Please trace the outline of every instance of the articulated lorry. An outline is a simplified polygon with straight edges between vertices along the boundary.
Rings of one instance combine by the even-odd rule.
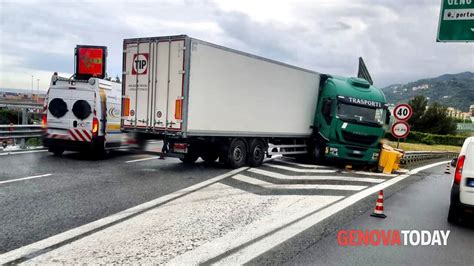
[[[182,35],[147,38],[124,39],[123,46],[122,115],[121,128],[123,132],[135,133],[139,140],[163,139],[163,155],[180,158],[184,163],[192,163],[200,157],[209,163],[218,159],[233,169],[245,165],[257,166],[263,163],[264,157],[279,154],[291,156],[308,156],[316,163],[324,159],[338,159],[354,163],[377,164],[380,150],[380,140],[384,135],[390,115],[385,97],[382,91],[361,78],[347,78],[327,75],[231,49]]]

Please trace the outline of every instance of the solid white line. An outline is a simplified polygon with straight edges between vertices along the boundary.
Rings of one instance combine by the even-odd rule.
[[[410,176],[426,169],[446,163],[448,161],[444,161],[417,168],[406,174],[395,177],[386,181],[386,182],[376,185],[344,199],[326,208],[288,226],[276,232],[249,245],[217,262],[216,264],[243,264],[251,260],[291,238],[297,235],[334,214],[377,192],[397,183],[405,179]],[[234,246],[239,246],[240,243],[235,243]],[[226,250],[221,250],[221,254]]]
[[[264,181],[254,178],[246,176],[241,174],[238,174],[232,177],[232,178],[236,180],[265,188],[270,189],[311,189],[316,190],[320,189],[329,190],[341,190],[356,191],[360,191],[368,186],[348,185],[333,185],[299,184],[275,184]]]
[[[275,161],[291,165],[293,165],[307,168],[318,169],[325,169],[329,168],[327,166],[323,166],[307,164],[303,164],[290,161],[289,161],[282,159],[277,159]]]
[[[242,167],[215,177],[194,185],[169,194],[148,202],[139,205],[109,216],[56,235],[50,237],[28,245],[0,255],[0,265],[6,264],[6,263],[17,260],[30,254],[50,247],[96,229],[145,210],[167,201],[173,200],[181,196],[204,187],[213,183],[221,180],[245,170],[249,167]]]
[[[8,180],[2,181],[0,181],[0,185],[3,184],[5,184],[15,182],[26,180],[28,180],[38,178],[45,177],[53,175],[49,173],[49,174],[38,175],[34,176],[25,177],[21,178]]]
[[[12,151],[8,151],[0,153],[0,156],[13,155],[17,154],[21,154],[34,153],[44,152],[48,151],[45,149],[43,149],[41,150],[22,151],[17,151],[19,152]]]
[[[340,176],[291,176],[272,172],[260,169],[254,168],[252,168],[247,171],[279,179],[304,180],[330,180],[351,181],[360,182],[377,183],[381,183],[385,181],[385,179],[379,178],[366,178],[362,177]]]
[[[323,169],[302,169],[291,167],[273,164],[265,164],[265,166],[267,166],[284,170],[301,173],[335,173],[336,171],[337,170]]]
[[[124,162],[126,163],[130,163],[144,161],[157,159],[161,158],[158,156],[152,156],[154,157],[149,157],[145,158],[132,160],[126,161]]]

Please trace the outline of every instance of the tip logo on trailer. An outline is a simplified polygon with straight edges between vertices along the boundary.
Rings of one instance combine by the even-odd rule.
[[[147,70],[149,54],[147,53],[141,53],[139,54],[135,54],[132,61],[132,75],[142,75],[147,74]]]

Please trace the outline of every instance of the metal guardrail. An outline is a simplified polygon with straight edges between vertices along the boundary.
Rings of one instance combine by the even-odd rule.
[[[41,125],[0,125],[0,140],[11,139],[23,139],[28,138],[41,137],[43,133]]]
[[[447,152],[427,151],[406,151],[400,161],[400,163],[406,165],[406,164],[415,163],[427,160],[446,158],[446,159],[450,159],[454,158],[458,156],[458,153],[454,152]]]

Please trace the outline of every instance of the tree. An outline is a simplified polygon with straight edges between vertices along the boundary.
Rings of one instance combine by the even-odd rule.
[[[419,95],[418,95],[411,99],[410,100],[408,104],[412,107],[413,110],[413,114],[409,121],[410,124],[412,129],[416,131],[423,131],[425,126],[421,124],[422,118],[422,117],[425,113],[428,102],[428,101],[425,96]]]
[[[448,134],[454,134],[457,128],[455,120],[449,117],[447,113],[447,107],[440,104],[436,102],[431,103],[427,109],[428,101],[425,97],[421,95],[417,95],[409,101],[409,105],[413,108],[413,116],[408,120],[412,130],[421,132],[445,135]]]
[[[115,80],[115,82],[120,83],[121,81],[118,75],[116,75]]]
[[[421,124],[425,130],[424,132],[443,135],[450,134],[454,134],[457,128],[457,125],[454,119],[453,119],[447,115],[447,107],[440,104],[434,101],[429,107],[424,114],[421,119]]]

